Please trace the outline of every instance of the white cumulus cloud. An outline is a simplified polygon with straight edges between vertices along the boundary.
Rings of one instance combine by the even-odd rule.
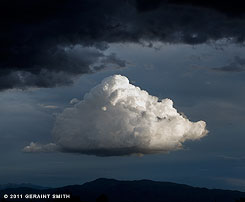
[[[162,152],[166,152],[182,148],[183,142],[187,140],[198,140],[207,134],[206,125],[204,121],[193,122],[189,121],[186,117],[178,113],[174,107],[172,100],[168,99],[159,100],[157,97],[149,95],[147,92],[129,83],[127,77],[119,75],[115,75],[104,79],[101,83],[93,88],[90,92],[85,95],[83,99],[75,104],[71,107],[65,109],[62,113],[57,116],[53,132],[54,141],[59,151],[68,152],[72,152],[102,156],[126,155],[133,154],[146,154]]]

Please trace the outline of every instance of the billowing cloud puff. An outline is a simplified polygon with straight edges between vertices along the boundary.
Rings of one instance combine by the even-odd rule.
[[[52,152],[57,150],[57,145],[53,143],[45,144],[47,145],[42,145],[37,143],[31,142],[29,146],[27,146],[22,150],[25,152],[29,152],[27,153],[32,152]]]
[[[125,76],[115,75],[104,79],[101,83],[93,88],[90,92],[85,95],[83,99],[70,108],[66,108],[62,113],[57,116],[56,122],[53,131],[53,136],[55,143],[61,152],[72,152],[102,156],[124,155],[135,154],[147,154],[161,152],[166,152],[182,148],[182,143],[187,140],[198,140],[207,134],[206,125],[205,121],[191,122],[185,117],[178,113],[174,107],[172,100],[168,99],[158,100],[158,98],[150,95],[145,91],[129,83],[129,81]]]

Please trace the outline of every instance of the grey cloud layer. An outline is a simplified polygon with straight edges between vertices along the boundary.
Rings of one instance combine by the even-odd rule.
[[[241,72],[245,71],[245,59],[238,56],[234,57],[233,63],[232,61],[230,64],[220,67],[216,67],[212,68],[212,70],[220,72]]]
[[[230,16],[216,10],[224,11],[224,9],[215,9],[217,10],[207,9],[211,6],[197,7],[203,4],[196,3],[196,7],[184,5],[178,1],[167,1],[178,4],[167,4],[166,1],[137,1],[131,0],[127,1],[121,0],[117,1],[107,0],[102,1],[94,0],[86,0],[82,1],[74,0],[68,1],[64,0],[60,1],[25,1],[3,1],[1,8],[1,21],[3,25],[0,38],[0,90],[12,88],[23,88],[32,86],[41,87],[50,87],[70,84],[77,75],[88,73],[104,69],[110,62],[115,63],[121,67],[125,66],[125,61],[121,60],[114,56],[103,56],[103,50],[107,49],[109,43],[118,43],[129,42],[142,43],[147,40],[151,46],[151,42],[158,41],[174,43],[178,43],[197,44],[225,38],[232,41],[243,43],[245,34],[245,24],[243,16]],[[78,54],[74,49],[78,44],[84,47],[94,47],[93,53],[84,51]],[[104,57],[103,64],[92,64],[101,57]],[[91,72],[91,65],[94,67]],[[218,4],[213,4],[216,8]],[[185,4],[190,1],[184,1]]]

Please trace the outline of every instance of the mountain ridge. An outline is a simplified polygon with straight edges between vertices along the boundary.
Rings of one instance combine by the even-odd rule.
[[[0,195],[2,200],[4,194],[52,194],[70,194],[72,199],[64,199],[64,201],[70,201],[99,202],[101,201],[106,202],[150,202],[148,201],[157,202],[205,202],[209,201],[226,202],[245,201],[241,198],[245,198],[245,192],[233,190],[212,189],[193,187],[189,185],[173,183],[174,182],[166,182],[147,180],[146,179],[129,181],[130,180],[119,180],[103,178],[99,178],[93,181],[87,182],[81,185],[70,185],[57,188],[40,189],[26,188],[9,188],[4,190],[0,190]],[[10,200],[13,201],[28,201],[28,199],[23,199],[21,200]],[[44,201],[56,201],[51,199],[47,200]],[[45,199],[39,199],[43,201]]]
[[[46,187],[30,183],[8,183],[6,184],[0,184],[0,190],[11,188],[20,188],[24,187],[38,189],[47,189],[51,187]]]

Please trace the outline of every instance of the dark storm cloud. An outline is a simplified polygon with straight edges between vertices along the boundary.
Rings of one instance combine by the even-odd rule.
[[[147,0],[137,0],[137,6],[139,10],[149,10],[154,9],[160,6],[162,3],[166,3],[180,5],[185,5],[208,8],[224,13],[225,15],[232,16],[243,16],[245,10],[244,6],[244,2],[243,0],[223,1],[222,2],[218,0],[166,0],[151,0],[153,1]]]
[[[77,45],[72,47],[58,47],[53,50],[47,50],[47,52],[38,53],[41,55],[35,55],[29,52],[29,56],[22,55],[25,59],[22,63],[18,60],[23,66],[18,68],[18,64],[9,67],[9,69],[3,69],[0,75],[0,90],[17,87],[24,89],[31,86],[36,87],[52,87],[60,85],[68,85],[73,83],[73,78],[76,78],[78,75],[86,73],[92,73],[96,68],[96,71],[99,63],[100,65],[100,70],[106,68],[111,65],[114,67],[125,67],[126,62],[118,58],[117,58],[116,54],[105,55],[104,53],[94,48],[85,48]]]
[[[245,59],[241,58],[238,56],[235,57],[233,62],[227,65],[220,67],[211,68],[213,69],[211,70],[222,72],[240,72],[245,71]]]
[[[219,1],[195,1],[157,0],[150,1],[144,0],[120,0],[116,1],[108,0],[101,1],[97,0],[58,0],[54,1],[40,0],[33,1],[27,0],[20,1],[12,0],[1,1],[0,14],[1,27],[0,42],[0,90],[12,88],[39,87],[50,87],[69,84],[73,82],[73,78],[79,75],[96,71],[103,69],[109,65],[123,67],[127,63],[113,55],[109,56],[104,55],[103,50],[107,49],[109,43],[117,43],[130,42],[143,43],[148,40],[149,44],[155,41],[177,43],[198,44],[225,38],[232,41],[243,43],[245,34],[245,24],[243,16],[244,9],[240,5],[240,1],[232,1],[233,6],[229,7],[229,3],[216,3]],[[79,52],[77,45],[84,50]],[[93,47],[92,51],[86,48]]]

